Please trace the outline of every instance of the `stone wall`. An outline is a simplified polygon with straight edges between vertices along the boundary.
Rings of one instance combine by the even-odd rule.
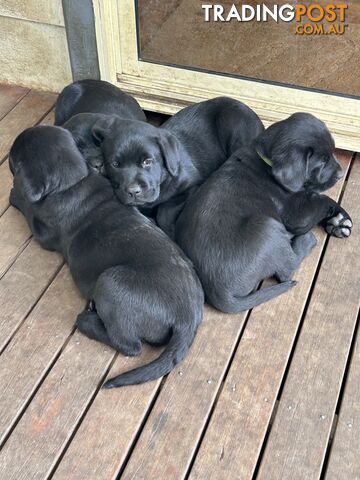
[[[64,86],[72,81],[71,72],[61,0],[5,0],[0,3],[0,56],[1,60],[0,77],[0,83],[7,83],[57,92],[61,90]]]

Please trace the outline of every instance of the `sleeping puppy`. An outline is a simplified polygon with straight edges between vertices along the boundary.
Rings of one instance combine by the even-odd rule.
[[[80,113],[92,113],[115,114],[122,118],[142,121],[146,121],[145,115],[137,101],[131,96],[108,82],[100,80],[87,79],[75,82],[65,87],[58,97],[55,109],[55,125],[62,125],[73,116]]]
[[[139,383],[159,378],[169,372],[185,357],[201,321],[204,301],[202,288],[191,263],[174,243],[158,228],[135,208],[121,205],[116,198],[109,182],[106,178],[91,171],[77,148],[70,133],[59,127],[40,126],[25,130],[16,140],[10,152],[11,166],[14,173],[14,185],[10,198],[11,204],[23,212],[35,237],[43,247],[61,252],[69,265],[72,276],[83,296],[96,305],[96,311],[84,311],[77,318],[77,328],[89,337],[102,342],[129,356],[140,355],[142,341],[157,345],[168,343],[160,357],[149,364],[125,373],[105,383],[106,388]]]
[[[103,121],[109,116],[101,113],[80,113],[73,116],[62,125],[62,127],[70,131],[80,152],[87,162],[89,166],[97,172],[104,175],[106,174],[104,166],[104,162],[101,147],[99,143],[92,133],[93,126],[99,121]],[[113,118],[114,114],[110,117]]]
[[[334,185],[343,175],[341,168],[334,155],[334,142],[324,123],[309,114],[297,113],[286,120],[276,123],[259,136],[251,146],[239,150],[190,197],[176,224],[176,240],[186,254],[193,262],[203,286],[208,302],[220,310],[232,313],[250,309],[286,291],[295,284],[291,280],[295,270],[316,244],[316,238],[310,230],[317,224],[322,224],[327,232],[338,237],[348,237],[351,232],[352,222],[346,211],[330,198],[319,193]],[[274,275],[282,283],[256,291],[260,281]]]
[[[102,152],[99,144],[93,136],[92,131],[93,125],[99,120],[104,120],[107,115],[116,115],[124,119],[146,121],[145,115],[138,103],[133,97],[123,92],[115,86],[105,81],[88,79],[75,82],[65,87],[59,96],[56,104],[55,113],[55,125],[61,125],[72,133],[78,147],[90,166],[101,173],[104,173]]]
[[[164,123],[160,128],[141,122],[120,120],[114,117],[101,120],[94,125],[93,134],[102,147],[106,173],[116,190],[116,194],[122,203],[126,205],[147,206],[152,207],[160,204],[157,220],[162,229],[168,233],[191,188],[199,185],[228,158],[238,148],[249,143],[263,131],[263,126],[257,115],[245,105],[231,98],[221,97],[193,105],[182,110]]]

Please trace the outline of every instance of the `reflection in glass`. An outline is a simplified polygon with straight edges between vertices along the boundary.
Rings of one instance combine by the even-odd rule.
[[[270,21],[266,22],[239,22],[235,20],[228,22],[206,22],[202,5],[215,3],[192,0],[137,0],[137,9],[139,24],[139,38],[140,58],[149,61],[229,74],[254,79],[309,88],[348,95],[360,96],[360,0],[352,0],[347,2],[345,34],[341,35],[295,35],[296,22]],[[233,3],[241,10],[242,3],[252,6],[265,3],[271,10],[275,5],[296,4],[295,0],[282,1],[274,0],[264,2],[253,0],[237,2],[228,1],[216,2],[222,5],[226,16]],[[299,3],[309,6],[315,3],[325,7],[329,2],[325,0],[310,1],[303,0]],[[319,22],[328,30],[331,24],[325,21]],[[302,25],[313,23],[302,19]],[[340,22],[336,21],[332,24],[339,26]]]

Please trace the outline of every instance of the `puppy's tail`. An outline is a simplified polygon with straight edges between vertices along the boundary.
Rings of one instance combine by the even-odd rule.
[[[278,296],[286,292],[296,285],[297,281],[286,281],[253,292],[246,296],[242,297],[238,297],[232,296],[231,298],[221,299],[212,299],[211,303],[218,309],[226,313],[237,313],[241,311],[249,310]]]
[[[102,387],[108,389],[128,385],[138,384],[157,379],[169,373],[177,364],[183,360],[192,343],[196,333],[197,324],[191,324],[178,327],[174,327],[171,338],[164,350],[158,358],[148,364],[124,373],[106,382]]]

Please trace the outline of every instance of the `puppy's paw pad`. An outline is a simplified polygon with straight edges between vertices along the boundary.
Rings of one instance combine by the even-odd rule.
[[[349,237],[351,233],[351,230],[348,228],[335,228],[333,234],[334,235],[339,238]]]
[[[328,225],[326,228],[327,233],[338,238],[346,238],[350,236],[351,234],[351,229],[347,227],[336,227]]]
[[[338,226],[344,218],[343,214],[341,213],[340,213],[334,217],[330,218],[328,221],[331,225]]]
[[[345,220],[342,224],[343,227],[347,227],[352,228],[353,225],[351,220],[350,219],[346,219],[348,220]]]
[[[350,218],[345,216],[342,212],[333,217],[328,220],[325,229],[327,233],[338,238],[348,238],[351,234],[351,229],[353,224]]]

